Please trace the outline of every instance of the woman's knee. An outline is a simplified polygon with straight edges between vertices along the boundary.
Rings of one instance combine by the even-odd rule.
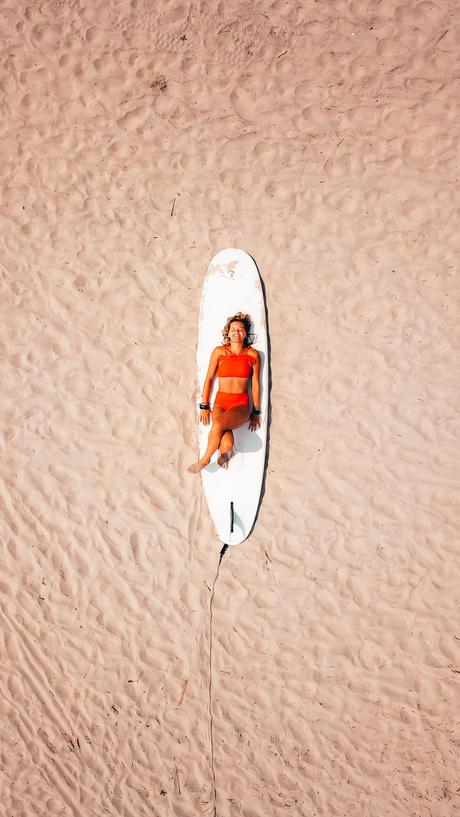
[[[222,452],[226,452],[232,450],[234,442],[234,438],[231,431],[226,431],[222,437],[220,444],[220,448]]]

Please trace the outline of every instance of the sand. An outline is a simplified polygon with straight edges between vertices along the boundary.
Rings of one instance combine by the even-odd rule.
[[[460,807],[459,770],[460,637],[459,608],[459,254],[460,12],[457,2],[324,2],[105,2],[5,0],[0,5],[1,175],[1,543],[0,597],[1,667],[0,799],[2,817],[102,817],[106,815],[177,817],[453,817]],[[254,256],[266,287],[272,355],[270,447],[265,495],[253,535],[221,558],[198,480],[184,471],[196,456],[195,351],[201,285],[210,258],[228,245],[240,247]]]

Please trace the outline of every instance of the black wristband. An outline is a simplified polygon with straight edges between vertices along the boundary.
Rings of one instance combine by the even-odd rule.
[[[257,415],[260,415],[261,413],[261,409],[259,409],[253,408],[253,413]]]
[[[200,409],[203,410],[209,410],[210,408],[210,404],[208,403],[200,403],[199,406]]]

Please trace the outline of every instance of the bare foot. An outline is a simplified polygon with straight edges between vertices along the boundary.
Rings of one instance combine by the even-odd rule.
[[[198,473],[209,464],[210,460],[205,461],[201,460],[198,460],[197,462],[189,466],[186,470],[190,473]]]
[[[234,454],[235,453],[233,449],[227,452],[221,452],[219,455],[217,460],[218,464],[221,468],[227,469],[228,468],[228,464],[230,460]]]

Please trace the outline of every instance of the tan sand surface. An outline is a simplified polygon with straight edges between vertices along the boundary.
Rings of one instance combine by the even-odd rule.
[[[0,817],[198,817],[454,817],[460,810],[459,281],[460,6],[455,0],[319,0],[148,2],[144,0],[4,0],[0,3],[1,369]],[[272,353],[270,450],[264,499],[253,535],[221,559],[198,480],[184,472],[196,454],[195,347],[201,285],[210,258],[226,246],[238,246],[254,256],[266,286]]]

